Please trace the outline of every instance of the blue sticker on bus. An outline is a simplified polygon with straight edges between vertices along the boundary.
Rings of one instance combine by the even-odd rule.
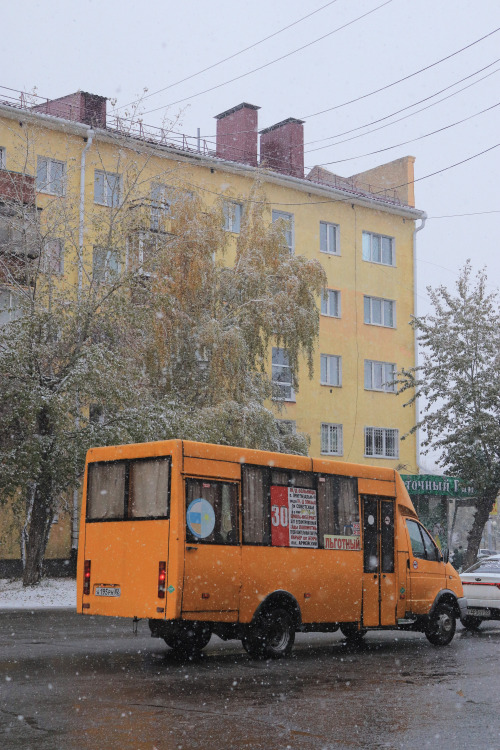
[[[212,533],[215,526],[215,513],[211,504],[205,498],[197,498],[191,502],[188,507],[186,517],[188,528],[195,537],[202,539],[208,537]]]

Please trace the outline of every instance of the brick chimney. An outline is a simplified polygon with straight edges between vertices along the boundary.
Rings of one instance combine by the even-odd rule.
[[[244,102],[216,116],[217,121],[216,142],[216,156],[229,160],[256,166],[258,162],[257,157],[258,135],[257,122],[258,118],[257,111],[260,107]]]
[[[86,92],[79,91],[72,94],[40,104],[31,107],[35,111],[101,128],[106,128],[106,98],[98,95],[92,94]]]
[[[293,118],[289,118],[281,122],[260,131],[260,157],[261,165],[282,173],[302,178],[304,177],[304,138],[303,127],[304,121]]]

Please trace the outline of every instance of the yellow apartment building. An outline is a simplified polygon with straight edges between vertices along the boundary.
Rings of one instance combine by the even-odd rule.
[[[404,408],[391,383],[394,371],[415,365],[415,341],[410,321],[415,309],[415,231],[422,227],[425,214],[414,207],[413,157],[407,156],[351,177],[341,177],[320,166],[304,172],[304,123],[292,117],[258,133],[258,107],[245,102],[216,116],[217,132],[214,144],[108,115],[106,98],[81,92],[55,100],[29,100],[8,89],[0,98],[0,225],[4,198],[22,180],[34,191],[40,220],[44,222],[44,209],[55,201],[65,201],[71,229],[51,242],[52,263],[73,286],[122,258],[101,257],[95,228],[99,213],[128,199],[132,205],[147,205],[150,216],[134,251],[139,253],[158,229],[158,213],[184,192],[198,193],[207,207],[223,199],[226,230],[236,236],[253,187],[258,180],[269,204],[267,221],[282,220],[290,252],[319,260],[328,278],[320,303],[320,330],[312,381],[308,378],[305,363],[299,374],[300,389],[294,394],[285,351],[274,347],[269,353],[269,368],[281,394],[279,416],[285,429],[297,429],[310,435],[310,455],[398,468],[409,474],[418,473],[416,436],[403,438],[415,424],[415,407]],[[53,529],[47,557],[68,557],[70,519],[62,519]],[[0,324],[14,314],[12,293],[0,277]],[[8,253],[8,242],[0,243],[0,254]],[[17,551],[7,550],[0,558],[17,556]]]

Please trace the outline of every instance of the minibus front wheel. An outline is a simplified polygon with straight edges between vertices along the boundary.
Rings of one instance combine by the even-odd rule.
[[[456,616],[453,606],[443,603],[437,605],[430,617],[428,625],[425,631],[425,635],[430,643],[437,646],[446,646],[451,642],[455,634],[456,628]]]
[[[295,638],[295,626],[293,617],[285,608],[276,607],[260,614],[255,623],[243,637],[242,642],[244,648],[251,657],[256,659],[275,658],[280,658],[288,656],[292,650]]]

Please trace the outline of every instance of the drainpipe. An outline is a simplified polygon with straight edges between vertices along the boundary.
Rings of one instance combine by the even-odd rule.
[[[414,318],[418,318],[418,305],[417,282],[417,262],[416,249],[417,245],[416,240],[416,234],[424,228],[428,217],[426,213],[424,212],[421,218],[421,225],[415,228],[413,234],[413,272],[414,294]],[[416,435],[416,455],[417,471],[420,471],[420,430],[417,426]],[[414,339],[414,354],[415,368],[418,367],[419,360],[418,343],[416,333]],[[415,398],[415,413],[416,423],[418,423],[420,418],[419,403],[418,397]]]
[[[85,180],[86,158],[87,152],[92,144],[94,132],[89,126],[87,141],[81,156],[80,189],[79,216],[79,246],[78,269],[78,293],[81,292],[83,281],[83,256],[84,234],[85,191]]]
[[[79,224],[78,268],[78,297],[80,297],[83,284],[83,259],[84,237],[85,197],[86,156],[89,149],[92,144],[94,131],[89,127],[85,146],[82,151],[81,157],[80,178]],[[76,551],[78,546],[79,526],[79,522],[78,504],[79,494],[77,488],[73,492],[71,535],[71,551],[73,564],[76,565]],[[78,430],[79,425],[78,406],[77,402],[76,417],[76,427]]]

